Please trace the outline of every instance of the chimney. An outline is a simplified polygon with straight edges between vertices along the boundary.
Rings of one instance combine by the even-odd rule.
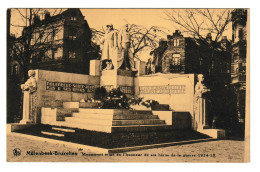
[[[33,15],[33,21],[32,19],[34,25],[35,24],[36,24],[40,22],[40,18],[39,15],[35,15],[37,14]]]
[[[221,41],[221,45],[224,50],[226,51],[228,49],[229,43],[227,39],[227,36],[223,36]]]
[[[211,33],[208,33],[206,37],[206,41],[210,44],[212,43],[212,38]]]
[[[46,11],[45,12],[45,18],[47,21],[50,17],[50,12]]]
[[[175,33],[173,33],[173,36],[181,36],[181,32],[179,30],[175,30]]]

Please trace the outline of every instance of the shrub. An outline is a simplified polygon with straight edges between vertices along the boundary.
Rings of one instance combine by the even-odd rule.
[[[97,100],[101,100],[105,98],[106,98],[107,92],[105,88],[106,87],[101,86],[103,87],[97,87],[94,92],[94,99]]]

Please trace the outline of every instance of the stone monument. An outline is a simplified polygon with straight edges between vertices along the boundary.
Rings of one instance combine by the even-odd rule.
[[[106,31],[103,39],[101,42],[103,45],[101,60],[101,70],[109,70],[113,69],[113,68],[112,64],[116,65],[115,64],[117,60],[117,51],[118,47],[117,38],[117,32],[113,29],[113,25],[111,24],[107,25],[106,26]]]
[[[118,59],[118,68],[122,67],[123,64],[123,68],[128,69],[132,71],[136,71],[135,67],[134,66],[134,59],[132,51],[131,53],[130,44],[130,36],[128,28],[128,24],[126,24],[121,30],[118,35],[118,43],[120,55]]]
[[[209,91],[211,91],[202,83],[204,79],[204,78],[202,74],[199,74],[198,77],[198,82],[195,87],[194,104],[194,112],[195,116],[194,123],[195,121],[194,126],[195,124],[194,128],[201,130],[202,129],[207,125],[206,106],[206,100],[203,94]]]
[[[106,33],[102,42],[103,46],[101,62],[101,67],[100,86],[103,86],[109,90],[113,88],[119,88],[126,93],[133,95],[134,93],[134,78],[138,72],[135,68],[133,54],[130,48],[130,36],[127,23],[122,29],[118,32],[113,29],[113,25],[107,25]]]
[[[130,48],[130,36],[128,28],[128,24],[125,25],[119,32],[119,33],[113,29],[113,25],[111,24],[106,26],[106,32],[104,37],[102,41],[101,42],[103,45],[101,60],[101,70],[105,70],[120,69],[118,68],[125,70],[136,71],[135,67],[134,66],[134,58]]]
[[[21,87],[22,90],[24,95],[23,98],[23,117],[21,121],[19,122],[22,124],[26,124],[31,122],[30,117],[30,116],[32,109],[32,98],[31,94],[32,94],[36,91],[37,87],[37,83],[35,77],[35,71],[31,70],[29,70],[28,73],[29,79],[24,83],[26,84],[22,84]]]

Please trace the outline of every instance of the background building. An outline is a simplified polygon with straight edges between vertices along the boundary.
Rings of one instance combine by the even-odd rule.
[[[23,35],[17,38],[13,35],[10,34],[10,27],[11,9],[7,9],[7,14],[7,122],[19,122],[22,111],[22,96],[20,86],[23,83],[27,80],[27,72],[31,69],[42,69],[46,70],[85,74],[89,73],[89,60],[100,58],[99,51],[99,47],[91,41],[92,34],[88,24],[81,12],[80,9],[70,9],[63,11],[56,15],[51,16],[49,11],[39,12],[36,14],[31,14],[32,9],[29,9],[31,15],[25,16],[28,20],[26,22],[27,26],[23,28],[22,34]]]
[[[231,60],[232,50],[231,43],[226,36],[223,36],[221,41],[217,42],[213,41],[210,33],[204,38],[199,39],[190,37],[184,37],[177,29],[173,35],[168,35],[167,41],[161,41],[159,47],[153,51],[153,64],[155,67],[155,72],[170,73],[183,73],[187,74],[191,73],[204,75],[204,83],[211,91],[203,96],[207,96],[208,121],[209,127],[211,127],[213,119],[216,121],[216,127],[221,128],[229,129],[236,125],[236,111],[234,106],[235,102],[233,99],[234,96],[229,87],[231,80],[230,76]]]
[[[240,122],[242,126],[242,130],[240,131],[244,131],[245,114],[246,92],[246,74],[247,52],[247,10],[245,9],[235,9],[232,13],[232,32],[233,30],[232,39],[232,45],[233,49],[232,54],[231,80],[231,84],[236,94],[237,109],[239,121]]]
[[[30,40],[30,46],[31,50],[30,59],[30,69],[42,69],[76,73],[88,74],[89,70],[89,61],[92,59],[98,58],[98,54],[93,47],[91,40],[91,31],[86,20],[84,20],[84,17],[79,9],[69,9],[59,14],[54,16],[50,16],[50,12],[46,11],[43,17],[38,16],[34,16],[32,25],[28,27],[24,28],[23,35],[26,38],[31,31]]]
[[[205,80],[209,85],[226,84],[230,84],[230,76],[231,54],[231,43],[226,39],[228,38],[224,36],[220,42],[213,42],[212,39],[211,34],[207,34],[206,40],[197,39],[183,36],[180,31],[176,30],[172,35],[167,35],[167,41],[160,41],[159,47],[153,51],[153,57],[154,55],[153,63],[155,67],[155,72],[170,73],[189,73],[202,74],[205,76]]]

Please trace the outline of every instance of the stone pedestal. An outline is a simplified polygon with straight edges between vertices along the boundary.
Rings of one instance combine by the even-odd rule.
[[[100,76],[100,60],[90,60],[90,73],[88,73],[92,76]]]
[[[117,69],[119,70],[104,70],[101,72],[100,81],[100,86],[104,86],[108,91],[114,88],[118,88],[119,87],[121,91],[125,93],[130,95],[134,95],[134,84],[135,86],[134,79],[135,77],[137,72],[125,70]]]
[[[197,121],[196,119],[197,123],[197,126],[199,130],[205,129],[203,128],[207,126],[208,126],[206,112],[206,102],[205,98],[199,98],[199,99],[197,103],[198,108],[197,111]]]
[[[20,124],[27,124],[32,122],[29,118],[32,105],[31,107],[32,100],[30,99],[32,99],[30,95],[30,91],[24,91],[23,94],[24,94],[23,99],[23,116],[21,122],[20,120]]]
[[[198,82],[195,87],[195,91],[194,98],[195,102],[194,103],[194,122],[193,126],[195,130],[203,130],[204,128],[208,128],[208,124],[207,121],[208,121],[207,117],[206,106],[206,102],[205,93],[209,92],[210,90],[202,83],[204,79],[203,75],[201,74],[199,74],[198,77]]]
[[[137,76],[140,76],[145,75],[145,69],[146,63],[143,61],[135,61],[135,68],[136,68],[138,72],[137,71]]]

